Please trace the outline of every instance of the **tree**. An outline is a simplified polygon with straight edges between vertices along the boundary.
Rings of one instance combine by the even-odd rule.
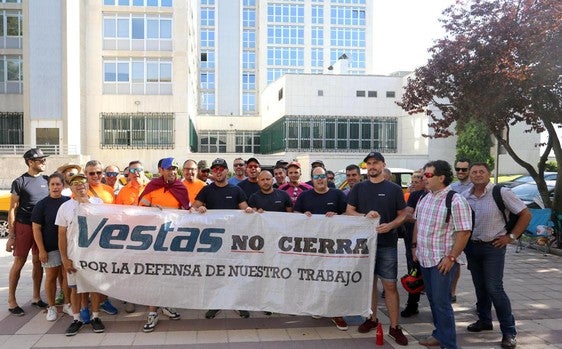
[[[490,137],[490,133],[486,126],[470,117],[466,122],[462,122],[457,123],[457,132],[458,136],[456,148],[457,148],[457,159],[460,158],[470,159],[471,162],[485,162],[492,168],[494,168],[495,159],[490,154],[490,150],[492,143]]]
[[[562,153],[561,142],[556,133],[556,129],[562,127],[562,82],[561,49],[562,2],[555,0],[460,0],[444,11],[442,21],[447,35],[430,49],[431,56],[426,65],[417,69],[413,78],[409,79],[400,106],[411,114],[425,112],[431,120],[429,125],[434,131],[433,137],[447,137],[454,134],[450,129],[453,124],[470,116],[486,126],[515,162],[526,169],[536,182],[543,201],[547,206],[562,212],[562,165],[557,168],[558,175],[553,202],[549,197],[543,175],[548,155],[553,150],[557,164],[562,164]],[[518,156],[510,142],[510,126],[523,122],[526,126],[525,132],[548,133],[548,142],[535,167]]]

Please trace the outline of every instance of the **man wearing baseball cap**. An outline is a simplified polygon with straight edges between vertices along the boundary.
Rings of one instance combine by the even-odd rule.
[[[8,309],[11,314],[22,317],[26,313],[18,304],[16,298],[16,291],[22,269],[26,262],[30,249],[32,253],[32,261],[33,265],[32,272],[33,286],[32,305],[45,309],[48,305],[40,299],[40,289],[43,272],[39,258],[39,252],[33,236],[31,214],[35,204],[49,194],[47,176],[42,174],[45,170],[47,156],[38,148],[32,148],[23,155],[28,170],[12,182],[10,206],[8,213],[8,239],[6,245],[6,252],[13,252],[14,261],[10,270],[9,279]]]
[[[374,219],[379,218],[379,224],[376,229],[377,234],[377,249],[376,253],[372,299],[372,314],[357,330],[362,333],[366,333],[378,327],[377,310],[378,292],[377,287],[378,279],[381,279],[385,293],[385,301],[389,315],[390,321],[389,335],[400,345],[407,345],[408,341],[398,323],[399,305],[399,300],[397,288],[397,246],[398,234],[397,230],[404,222],[406,205],[401,187],[385,179],[383,172],[386,165],[384,157],[381,153],[374,151],[366,156],[364,160],[367,166],[368,180],[355,184],[348,195],[348,203],[346,213],[350,215],[363,216]]]
[[[289,182],[282,185],[278,188],[281,190],[287,191],[294,205],[297,199],[304,191],[311,190],[312,186],[300,181],[301,173],[301,167],[300,163],[296,161],[291,161],[287,166],[287,174],[289,178]]]
[[[198,194],[192,207],[199,213],[204,213],[209,209],[239,209],[244,210],[248,208],[246,195],[240,187],[229,184],[227,180],[228,168],[227,162],[221,158],[217,158],[212,162],[211,169],[215,178],[214,182],[202,188]],[[220,309],[211,309],[206,312],[205,317],[212,320],[220,311]],[[245,310],[238,310],[239,317],[247,318],[251,315]]]
[[[77,174],[82,170],[81,166],[73,163],[66,163],[58,168],[57,171],[58,172],[64,175],[65,181],[64,183],[65,187],[62,192],[62,195],[71,197],[73,195],[69,186],[69,182],[70,178]]]

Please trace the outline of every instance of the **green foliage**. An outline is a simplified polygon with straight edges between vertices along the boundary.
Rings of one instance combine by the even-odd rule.
[[[550,172],[556,172],[558,168],[557,167],[557,162],[555,161],[550,161],[545,164],[545,171]]]
[[[490,149],[493,144],[491,140],[491,134],[487,128],[486,125],[473,119],[469,119],[469,121],[462,124],[457,124],[457,158],[464,158],[469,159],[472,163],[477,162],[484,162],[488,164],[490,168],[494,168],[494,159],[490,154]]]

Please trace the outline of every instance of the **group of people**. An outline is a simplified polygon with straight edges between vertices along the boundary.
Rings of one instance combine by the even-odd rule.
[[[98,312],[118,313],[102,294],[77,294],[75,278],[76,269],[67,252],[67,234],[74,221],[74,213],[79,203],[136,205],[188,210],[202,214],[211,209],[236,209],[251,213],[272,212],[294,212],[308,215],[319,214],[329,217],[342,214],[379,219],[372,297],[372,315],[359,326],[358,332],[366,333],[378,327],[378,278],[382,284],[390,320],[389,336],[402,346],[409,343],[399,324],[398,270],[397,243],[401,231],[406,243],[409,269],[417,267],[422,273],[436,328],[428,339],[420,341],[422,345],[456,348],[454,313],[451,305],[452,285],[460,267],[457,259],[465,252],[476,290],[478,320],[467,328],[473,332],[492,330],[491,305],[495,306],[503,335],[502,348],[514,348],[516,332],[509,300],[503,289],[502,279],[506,245],[522,234],[530,219],[529,209],[507,189],[503,188],[501,194],[508,210],[519,215],[519,220],[511,232],[506,232],[502,213],[497,209],[491,195],[490,170],[486,164],[461,160],[455,165],[459,181],[452,185],[453,175],[449,163],[440,160],[429,162],[412,179],[413,188],[406,201],[401,187],[389,180],[384,157],[380,152],[371,152],[363,159],[367,169],[367,179],[362,181],[359,166],[352,164],[346,168],[347,187],[344,191],[334,188],[333,175],[319,159],[311,163],[311,182],[301,182],[301,163],[278,160],[272,173],[262,169],[258,158],[236,158],[233,162],[233,175],[229,178],[229,165],[223,158],[216,158],[209,168],[206,161],[186,160],[181,168],[184,178],[179,177],[180,164],[173,158],[163,158],[158,163],[158,176],[149,180],[140,161],[131,161],[123,172],[126,180],[119,181],[120,169],[114,165],[103,167],[99,161],[91,160],[83,167],[72,164],[62,166],[50,176],[44,176],[47,156],[38,147],[25,152],[24,159],[29,170],[13,182],[7,250],[14,252],[14,262],[10,275],[8,307],[13,315],[24,315],[23,309],[18,306],[15,295],[21,269],[31,248],[33,261],[33,305],[47,308],[47,320],[57,320],[55,303],[56,283],[59,277],[65,300],[62,310],[72,316],[73,320],[65,334],[75,335],[85,323],[91,323],[95,333],[104,331]],[[145,332],[153,332],[158,322],[158,306],[148,305],[147,321],[143,328]],[[410,295],[402,317],[418,314],[419,295]],[[181,316],[174,308],[160,307],[160,312],[174,321]],[[46,270],[45,292],[48,304],[39,298],[43,266]],[[348,325],[342,315],[331,319],[339,330],[348,330]],[[221,309],[209,309],[204,316],[212,320]],[[125,303],[125,311],[134,311],[134,304]],[[236,310],[245,319],[251,315],[245,310]]]

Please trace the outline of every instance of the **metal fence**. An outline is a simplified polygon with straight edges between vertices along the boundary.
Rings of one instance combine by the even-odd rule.
[[[43,153],[47,155],[74,155],[78,154],[78,150],[77,146],[69,145],[62,146],[58,145],[52,145],[48,144],[44,145],[36,144],[38,145],[20,144],[0,144],[0,155],[22,155],[28,150],[32,148],[38,148],[42,149]]]

